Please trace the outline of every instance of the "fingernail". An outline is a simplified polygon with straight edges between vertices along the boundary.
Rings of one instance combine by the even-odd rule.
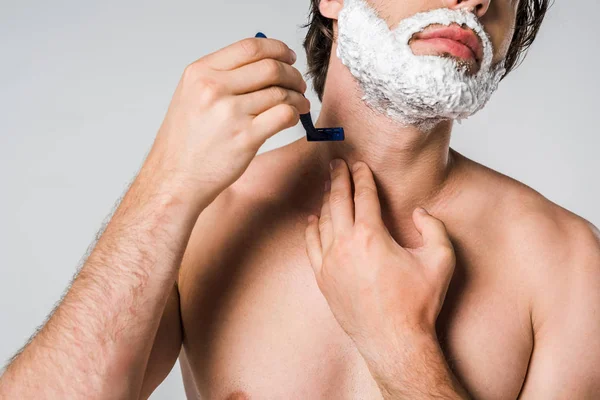
[[[356,162],[352,165],[351,171],[352,169],[352,172],[356,172],[357,168],[358,170],[359,164],[360,163]]]
[[[339,164],[341,160],[339,159],[332,159],[329,165],[331,170],[335,169]]]
[[[290,49],[292,56],[292,62],[294,63],[297,59],[297,54],[291,49]]]
[[[428,214],[427,210],[422,207],[418,207],[417,210],[419,213],[424,214]]]
[[[331,181],[329,179],[325,181],[324,191],[327,192],[330,190],[331,185]]]

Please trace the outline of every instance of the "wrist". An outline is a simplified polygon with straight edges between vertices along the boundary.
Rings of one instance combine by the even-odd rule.
[[[429,398],[416,395],[426,393],[436,393],[436,398],[461,399],[469,397],[454,377],[448,366],[435,333],[419,330],[404,331],[405,332],[387,340],[385,345],[371,346],[367,350],[359,348],[373,377],[378,384],[385,399],[411,398]]]
[[[145,198],[151,198],[166,211],[190,218],[195,222],[199,214],[215,199],[218,194],[213,188],[207,187],[203,187],[192,182],[181,174],[176,172],[155,167],[152,163],[147,162],[140,171],[131,188]]]
[[[132,183],[129,189],[121,201],[113,216],[107,229],[111,227],[118,229],[137,227],[143,229],[157,238],[163,237],[165,240],[172,241],[186,240],[194,226],[200,213],[208,204],[202,199],[194,199],[186,195],[181,195],[182,191],[173,180],[163,180],[155,175],[151,175],[146,171],[142,170]]]
[[[386,336],[382,335],[376,338],[372,337],[368,339],[366,343],[361,344],[357,344],[361,353],[367,362],[375,367],[381,365],[383,366],[391,364],[401,367],[406,364],[410,365],[411,360],[417,355],[421,354],[425,351],[439,350],[441,352],[435,331],[433,333],[429,331],[418,329],[409,329]]]

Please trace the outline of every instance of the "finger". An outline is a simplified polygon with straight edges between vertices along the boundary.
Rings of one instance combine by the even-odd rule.
[[[212,69],[225,71],[235,69],[247,64],[250,64],[262,59],[267,58],[275,59],[292,65],[296,59],[295,53],[283,42],[275,39],[265,38],[246,38],[205,56],[198,61],[206,64]]]
[[[329,204],[330,188],[331,183],[328,179],[325,184],[325,188],[322,202],[321,213],[319,219],[319,228],[323,254],[327,252],[332,243],[333,239],[333,228],[332,224]]]
[[[258,115],[253,118],[248,134],[251,135],[250,141],[262,145],[268,138],[281,131],[296,125],[300,118],[298,110],[294,106],[286,104],[279,104]]]
[[[354,194],[355,222],[362,221],[372,224],[381,224],[381,209],[376,186],[372,172],[366,163],[362,162],[355,162],[352,167],[352,174],[355,189]]]
[[[341,159],[335,159],[330,166],[331,180],[331,191],[329,201],[329,205],[334,235],[338,235],[351,229],[354,223],[354,206],[351,191],[351,187],[350,174],[346,162]]]
[[[241,109],[248,115],[256,116],[269,109],[279,104],[288,104],[294,106],[300,114],[304,114],[310,112],[310,101],[305,97],[301,93],[278,86],[273,86],[254,92],[237,96],[235,101],[239,101]]]
[[[305,231],[306,246],[307,252],[310,262],[315,274],[319,273],[322,263],[322,249],[319,229],[319,225],[318,218],[312,214],[308,219],[308,224]]]
[[[227,86],[230,93],[235,94],[243,94],[252,92],[272,86],[280,86],[287,89],[294,90],[300,93],[304,93],[307,87],[306,83],[301,73],[296,68],[278,60],[267,58],[243,66],[234,70],[223,72],[224,76],[222,80]]]
[[[444,223],[430,214],[423,208],[416,208],[413,213],[413,220],[416,228],[421,235],[423,242],[423,246],[429,248],[443,246],[452,248],[452,245]]]

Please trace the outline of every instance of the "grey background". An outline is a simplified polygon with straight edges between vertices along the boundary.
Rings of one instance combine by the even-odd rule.
[[[141,164],[159,126],[183,68],[193,60],[260,30],[289,44],[299,55],[298,68],[305,72],[305,57],[300,45],[305,31],[298,26],[305,21],[309,0],[285,1],[125,1],[25,0],[10,2],[4,0],[0,4],[0,361],[4,363],[27,339],[60,297],[98,228]],[[600,84],[598,49],[600,3],[596,0],[579,0],[576,7],[570,1],[559,1],[553,6],[525,63],[503,82],[487,108],[455,129],[451,145],[463,154],[530,185],[553,201],[593,222],[600,225],[598,174],[600,163],[598,158],[597,97]],[[184,398],[178,365],[152,398],[156,399]],[[303,135],[300,125],[276,135],[264,145],[260,152],[283,145]],[[313,116],[318,116],[319,102],[312,94]]]

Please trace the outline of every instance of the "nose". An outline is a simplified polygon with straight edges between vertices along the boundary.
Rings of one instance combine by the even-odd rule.
[[[466,8],[471,10],[479,19],[485,15],[489,8],[491,0],[445,0],[446,6],[451,9],[455,9]]]

